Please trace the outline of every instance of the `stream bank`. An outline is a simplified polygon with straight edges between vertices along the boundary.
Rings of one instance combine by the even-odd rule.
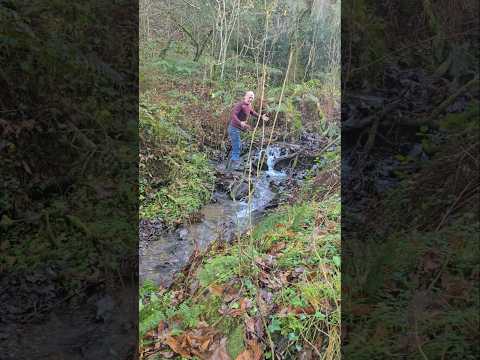
[[[299,144],[277,143],[262,151],[258,149],[253,151],[252,160],[250,199],[249,198],[249,183],[248,168],[241,171],[227,171],[224,163],[214,163],[216,174],[216,186],[211,202],[203,207],[196,217],[196,222],[181,225],[174,229],[167,229],[159,220],[142,220],[139,227],[140,241],[140,264],[139,271],[141,284],[147,280],[163,287],[169,287],[174,280],[175,275],[183,269],[197,251],[205,251],[209,245],[216,241],[229,243],[237,236],[245,232],[260,219],[266,211],[275,207],[287,198],[293,189],[297,188],[308,175],[309,171],[314,170],[318,165],[314,164],[315,154],[319,154],[319,150],[326,146],[323,150],[333,150],[336,145],[329,145],[326,140],[315,134],[305,134]],[[243,163],[247,164],[247,153],[242,158]]]

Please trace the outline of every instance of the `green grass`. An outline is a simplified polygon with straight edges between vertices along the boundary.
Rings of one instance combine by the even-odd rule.
[[[219,315],[219,309],[226,304],[222,297],[211,294],[208,289],[212,286],[219,286],[228,289],[236,289],[241,298],[248,298],[254,305],[245,312],[252,317],[258,316],[260,310],[256,301],[256,295],[261,291],[270,291],[273,295],[273,303],[277,305],[277,310],[266,314],[267,330],[275,343],[283,341],[288,342],[287,356],[296,356],[306,345],[308,341],[314,344],[323,333],[327,333],[325,346],[318,351],[338,354],[339,349],[340,289],[340,245],[338,196],[333,196],[322,203],[311,201],[303,201],[276,211],[262,221],[253,231],[251,237],[245,236],[237,243],[228,249],[208,255],[204,263],[197,271],[195,277],[199,282],[200,287],[193,296],[176,307],[172,307],[170,303],[159,301],[141,304],[141,314],[161,313],[152,318],[170,321],[180,318],[182,330],[195,327],[197,321],[204,321],[222,331],[228,339],[230,354],[238,354],[243,347],[244,328],[242,318],[233,318]],[[301,267],[304,274],[277,289],[271,289],[262,285],[258,275],[263,271],[258,263],[266,259],[271,248],[280,241],[289,244],[275,256],[276,260],[268,271],[272,279],[285,272],[292,272]],[[152,317],[141,317],[143,334],[156,324],[150,321]],[[286,314],[279,314],[278,309],[306,309],[304,310],[290,311]],[[230,308],[238,308],[238,303],[229,303]]]

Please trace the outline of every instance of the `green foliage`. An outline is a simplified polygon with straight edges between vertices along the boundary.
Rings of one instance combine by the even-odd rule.
[[[198,276],[201,286],[208,286],[212,284],[219,283],[223,283],[228,281],[234,277],[237,272],[239,265],[239,258],[236,256],[219,256],[212,259],[208,260],[199,273]]]
[[[179,76],[185,76],[189,77],[198,74],[199,68],[200,65],[198,63],[184,59],[178,58],[173,59],[162,59],[152,62],[148,64],[147,69],[150,68],[158,69],[165,73],[172,75]]]
[[[463,131],[474,132],[479,132],[479,125],[478,118],[480,114],[480,103],[477,101],[471,101],[465,112],[447,114],[440,122],[440,128],[447,131],[452,132],[459,132]]]
[[[141,340],[148,331],[156,327],[161,320],[165,320],[169,317],[173,316],[174,312],[174,308],[171,304],[171,299],[168,293],[160,296],[156,295],[158,290],[152,283],[147,282],[140,288],[139,311],[139,336]]]
[[[347,48],[342,48],[342,57],[351,58],[352,63],[351,65],[352,69],[361,68],[362,70],[359,76],[372,82],[380,81],[383,69],[384,57],[387,51],[387,45],[385,41],[385,23],[383,19],[376,15],[376,4],[368,0],[361,0],[354,3],[352,7],[347,8],[347,3],[343,2],[342,4],[345,8],[342,10],[343,22],[349,25],[343,28],[349,30],[342,33],[342,37],[348,40],[350,46],[347,54]],[[358,55],[354,57],[350,57],[352,53]],[[375,66],[370,66],[370,64],[375,64]]]
[[[351,299],[371,299],[372,307],[368,315],[354,316],[347,321],[356,334],[383,333],[373,343],[362,337],[354,338],[345,348],[345,352],[358,354],[363,359],[405,354],[405,349],[402,345],[406,339],[404,334],[413,331],[422,339],[429,339],[422,344],[423,356],[418,348],[412,350],[409,356],[417,358],[435,358],[444,357],[474,359],[478,350],[469,330],[478,327],[479,319],[477,314],[473,315],[479,304],[478,287],[474,285],[478,266],[473,259],[479,256],[478,239],[480,224],[472,209],[478,202],[478,191],[473,190],[471,179],[478,176],[478,167],[472,159],[466,160],[463,151],[467,148],[478,154],[478,103],[473,101],[464,112],[451,114],[440,120],[440,129],[435,131],[425,127],[418,130],[419,134],[430,146],[431,160],[417,164],[420,170],[391,191],[378,206],[382,215],[382,224],[377,231],[365,234],[366,239],[360,245],[346,241],[347,251],[364,255],[355,257],[343,270],[343,278],[352,293]],[[458,205],[459,193],[471,191]],[[378,228],[376,224],[367,228]],[[417,323],[411,322],[413,315]]]
[[[135,82],[133,71],[138,60],[127,44],[133,35],[130,31],[132,20],[122,16],[112,16],[118,5],[110,2],[85,1],[77,4],[69,4],[58,1],[9,1],[0,5],[0,74],[2,113],[2,149],[2,162],[1,183],[5,185],[0,198],[2,251],[0,257],[0,272],[19,274],[50,269],[54,275],[47,277],[57,297],[83,294],[85,283],[96,284],[118,273],[133,245],[131,241],[136,237],[136,226],[131,221],[136,210],[137,196],[135,190],[138,177],[133,165],[138,157],[137,119],[125,104],[133,102],[130,84]],[[120,44],[115,40],[118,35],[127,41]],[[37,303],[38,308],[43,308],[47,303]],[[101,34],[92,42],[92,34]]]
[[[245,329],[243,325],[239,325],[229,334],[228,339],[227,346],[227,350],[230,355],[232,359],[236,359],[239,354],[245,349],[244,339],[244,335]]]
[[[176,124],[176,120],[180,115],[177,107],[163,106],[153,106],[146,100],[142,100],[140,110],[140,136],[141,140],[140,167],[140,217],[145,218],[160,218],[169,225],[176,221],[181,221],[197,210],[210,199],[214,180],[213,172],[206,156],[197,152],[189,134],[184,131]]]

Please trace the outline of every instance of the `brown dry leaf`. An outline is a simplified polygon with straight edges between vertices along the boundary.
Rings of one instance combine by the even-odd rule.
[[[307,306],[309,307],[300,308],[296,308],[295,311],[296,314],[306,314],[311,315],[315,313],[316,311],[316,309],[312,306]]]
[[[207,289],[214,295],[218,296],[222,296],[225,290],[225,287],[220,285],[212,285]]]
[[[327,230],[330,231],[332,231],[336,229],[337,225],[338,224],[334,221],[327,221],[325,225]]]
[[[291,309],[290,306],[284,306],[277,312],[276,316],[281,317],[286,317],[291,313]]]
[[[319,335],[316,339],[314,343],[314,345],[317,350],[321,350],[322,348],[323,343],[325,339],[322,335]]]
[[[435,261],[431,258],[430,259],[429,257],[424,260],[423,267],[424,272],[430,272],[434,271],[439,268],[441,264],[440,263]]]
[[[283,282],[284,279],[271,276],[267,272],[263,271],[261,271],[259,275],[259,280],[266,286],[272,289],[279,289],[283,287],[285,283],[289,282],[287,281]]]
[[[226,348],[227,340],[226,336],[220,340],[218,347],[216,347],[212,354],[208,359],[211,360],[231,360],[231,358]]]
[[[280,273],[279,277],[278,275],[278,280],[280,280],[282,286],[288,284],[288,277],[290,276],[291,272],[292,271],[285,271],[287,272]]]
[[[246,333],[249,334],[254,334],[255,332],[255,319],[250,317],[247,315],[244,320]]]
[[[252,304],[252,302],[251,300],[247,298],[243,298],[240,302],[240,308],[245,310],[251,308]]]
[[[240,296],[240,291],[234,287],[232,286],[228,286],[230,287],[225,287],[223,293],[223,298],[226,303],[227,301],[227,303],[239,298]]]
[[[179,336],[174,337],[172,336],[168,336],[165,342],[176,353],[182,356],[190,358],[193,355],[205,360],[210,359],[212,353],[218,344],[219,341],[218,336],[218,331],[199,322],[199,328],[186,332]]]
[[[185,295],[186,295],[184,290],[179,290],[175,291],[172,291],[171,294],[172,305],[174,306],[179,304],[185,299]]]
[[[269,249],[268,253],[272,255],[276,254],[282,250],[286,247],[286,243],[284,242],[281,242],[273,244],[271,248]]]
[[[257,298],[257,302],[259,310],[260,310],[261,314],[266,315],[268,314],[271,307],[269,306],[261,296],[258,296]]]
[[[268,268],[268,266],[265,262],[263,258],[259,257],[256,257],[255,259],[255,263],[260,266],[260,267],[264,269],[267,268]]]
[[[281,228],[286,227],[286,225],[282,223],[279,223],[274,226],[277,228]]]
[[[200,348],[201,351],[204,352],[208,350],[211,343],[211,339],[209,338],[205,339],[203,339],[203,343],[201,343]]]
[[[313,360],[313,351],[310,349],[304,349],[299,355],[299,360]]]
[[[152,330],[148,331],[144,336],[144,339],[149,340],[155,339],[156,338],[156,334],[154,330]]]
[[[259,274],[259,280],[265,284],[268,285],[270,280],[269,278],[269,274],[262,270]]]
[[[312,306],[304,307],[293,307],[291,305],[284,307],[277,313],[276,312],[276,316],[281,317],[286,317],[291,314],[295,314],[297,315],[302,314],[306,314],[310,315],[315,313],[316,309]]]
[[[248,340],[248,342],[247,349],[245,350],[237,356],[236,360],[261,360],[263,353],[260,343],[259,343],[255,340]]]
[[[229,309],[222,306],[222,307],[219,311],[222,315],[226,315],[234,317],[237,317],[242,315],[247,312],[245,311],[250,308],[251,308],[252,304],[252,301],[247,298],[244,298],[240,300],[239,304],[239,308],[235,309]]]
[[[333,307],[330,300],[326,298],[322,298],[319,303],[320,307],[323,312],[329,312],[333,310]],[[315,306],[314,303],[313,305]]]
[[[191,357],[190,351],[188,351],[184,348],[184,344],[182,344],[184,340],[183,336],[178,337],[178,339],[172,336],[168,336],[165,341],[166,344],[176,353],[182,356],[187,357]]]
[[[294,238],[296,235],[296,233],[290,230],[288,231],[287,231],[285,235],[289,238]]]
[[[264,326],[262,320],[260,316],[257,316],[255,319],[255,330],[257,338],[260,339],[264,338],[265,334],[264,330]]]
[[[164,321],[160,321],[157,327],[157,337],[161,340],[165,338],[168,334],[168,324]]]

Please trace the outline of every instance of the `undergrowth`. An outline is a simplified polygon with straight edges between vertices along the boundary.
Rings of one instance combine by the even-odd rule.
[[[351,260],[343,273],[345,290],[352,302],[344,305],[346,325],[354,335],[344,347],[346,353],[355,353],[359,359],[378,359],[400,355],[415,359],[435,358],[474,359],[478,353],[478,325],[480,321],[477,310],[479,305],[478,280],[479,233],[480,225],[477,214],[479,194],[478,189],[478,163],[479,155],[478,132],[478,102],[473,101],[465,111],[448,115],[439,121],[440,130],[421,129],[423,141],[431,158],[419,164],[419,171],[393,189],[369,216],[373,218],[382,218],[381,222],[366,227],[371,231],[362,245],[346,239],[347,251],[365,255]]]
[[[213,188],[214,178],[213,171],[206,156],[197,151],[196,146],[187,133],[174,122],[179,110],[166,105],[153,105],[145,99],[140,105],[140,137],[141,141],[140,164],[140,217],[146,219],[159,218],[167,225],[180,222],[187,218],[210,199]]]
[[[248,348],[253,342],[262,348],[265,359],[281,356],[285,359],[293,359],[311,354],[314,358],[329,359],[338,358],[340,349],[340,202],[338,186],[315,189],[312,185],[329,170],[334,177],[339,155],[333,160],[318,173],[311,175],[295,203],[278,208],[262,220],[252,231],[228,248],[219,247],[204,256],[203,261],[185,283],[176,285],[170,289],[157,289],[147,282],[143,285],[140,303],[140,334],[143,358],[149,358],[149,350],[156,344],[168,352],[167,343],[181,346],[182,340],[203,329],[214,329],[227,339],[227,349],[232,359]],[[159,323],[162,329],[168,328],[168,336],[158,331]]]

